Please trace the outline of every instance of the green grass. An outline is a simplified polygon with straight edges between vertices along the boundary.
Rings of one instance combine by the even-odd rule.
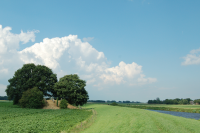
[[[91,126],[83,131],[83,133],[136,133],[186,133],[199,133],[200,129],[200,121],[192,119],[182,118],[184,117],[178,117],[166,114],[140,109],[124,107],[95,104],[88,104],[84,107],[91,108],[95,108],[98,114],[96,119],[92,126]]]
[[[12,102],[0,102],[0,132],[5,133],[19,132],[22,133],[33,133],[31,132],[38,133],[43,133],[43,132],[47,133],[51,132],[54,133],[58,133],[62,131],[68,131],[73,128],[73,127],[86,119],[93,114],[92,113],[91,111],[81,110],[73,110],[65,109],[61,110],[41,109],[28,109],[18,108],[18,106],[14,105],[12,105]]]

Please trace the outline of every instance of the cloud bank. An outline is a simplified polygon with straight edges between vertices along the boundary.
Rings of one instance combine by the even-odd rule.
[[[182,62],[182,65],[191,65],[200,64],[200,47],[199,49],[191,50],[189,54],[188,54],[184,57],[182,58],[186,61]]]
[[[0,46],[4,49],[1,49],[0,54],[0,69],[1,79],[7,77],[7,80],[12,77],[17,69],[21,68],[23,64],[28,63],[33,63],[47,66],[53,70],[53,72],[57,74],[58,79],[68,74],[73,74],[75,73],[79,75],[81,79],[83,79],[95,89],[94,87],[104,89],[105,86],[123,85],[124,84],[131,86],[136,85],[140,85],[152,83],[158,80],[155,78],[146,78],[142,71],[142,66],[134,62],[130,64],[126,64],[125,62],[121,61],[118,66],[110,67],[111,64],[108,62],[103,52],[99,52],[94,48],[87,42],[83,42],[79,39],[77,35],[71,35],[59,38],[60,37],[52,38],[44,38],[42,42],[36,43],[30,47],[28,47],[21,51],[17,51],[20,41],[24,44],[30,41],[35,42],[35,34],[39,31],[33,31],[25,33],[22,30],[20,34],[14,34],[10,32],[11,28],[6,26],[3,30],[0,24]]]

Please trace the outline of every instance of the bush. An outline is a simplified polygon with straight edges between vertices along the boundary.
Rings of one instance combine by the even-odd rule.
[[[57,107],[58,105],[58,96],[57,98]]]
[[[36,87],[35,87],[31,89],[26,90],[28,91],[23,92],[22,97],[19,101],[19,105],[23,108],[42,108],[45,104],[43,97],[43,92],[42,92]]]
[[[62,99],[59,106],[61,110],[62,109],[66,109],[68,105],[68,101],[66,99]]]
[[[109,105],[115,106],[119,105],[115,102],[114,102]]]

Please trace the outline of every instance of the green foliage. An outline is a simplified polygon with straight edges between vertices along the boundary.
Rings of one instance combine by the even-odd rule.
[[[67,109],[68,103],[66,99],[62,99],[59,106],[61,110],[62,109]]]
[[[53,74],[52,70],[47,67],[42,65],[38,65],[36,66],[33,63],[29,64],[24,64],[22,68],[17,70],[12,78],[7,81],[10,83],[5,91],[7,94],[9,100],[13,99],[13,104],[18,104],[19,100],[20,99],[21,99],[23,92],[27,91],[30,88],[36,87],[41,91],[42,91],[44,96],[57,96],[57,94],[53,89],[54,84],[57,82],[57,78],[56,74]],[[50,92],[52,94],[50,94],[46,92]]]
[[[62,131],[70,130],[71,128],[82,121],[83,121],[92,115],[92,111],[78,110],[64,110],[58,109],[60,110],[56,110],[44,109],[46,110],[40,109],[32,109],[20,108],[2,107],[2,104],[8,104],[10,107],[12,103],[7,102],[7,103],[0,102],[0,130],[1,133],[50,133],[48,132],[55,133],[59,133]],[[16,106],[17,105],[13,105],[12,106]]]
[[[43,98],[43,93],[36,87],[33,88],[28,90],[24,92],[23,91],[22,97],[19,101],[20,106],[23,108],[42,108],[44,105],[45,104]]]
[[[195,99],[194,101],[195,105],[196,103],[200,104],[200,99]]]
[[[175,98],[177,99],[166,99],[162,101],[158,98],[155,99],[157,100],[148,100],[148,104],[190,104],[190,101],[193,101],[189,98],[183,99]]]
[[[60,78],[59,82],[55,83],[54,88],[55,92],[57,92],[57,95],[62,98],[67,100],[69,103],[77,106],[79,105],[83,106],[82,105],[87,103],[87,101],[89,98],[88,94],[84,87],[86,86],[86,81],[79,79],[78,75],[74,74],[75,75],[67,75],[61,78]]]
[[[115,102],[114,102],[109,105],[115,106],[119,105]]]

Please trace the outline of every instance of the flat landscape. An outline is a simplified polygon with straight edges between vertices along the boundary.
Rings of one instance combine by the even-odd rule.
[[[88,104],[84,107],[89,108],[94,108],[97,112],[97,118],[92,126],[91,126],[83,131],[83,133],[93,133],[95,130],[95,133],[130,133],[135,132],[135,133],[139,132],[150,133],[199,133],[200,129],[199,125],[200,121],[197,120],[180,117],[173,116],[171,115],[154,112],[146,110],[133,108],[123,107],[105,105],[97,104]]]
[[[87,111],[92,108],[97,112],[93,122],[87,126],[87,122],[84,127],[80,130],[73,130],[73,131],[85,133],[132,133],[142,132],[147,133],[199,133],[200,129],[199,125],[200,121],[199,120],[184,118],[156,112],[141,109],[126,107],[112,106],[105,104],[96,104],[88,103],[82,107],[87,110],[69,109],[28,109],[20,108],[11,102],[6,101],[0,101],[0,132],[21,132],[28,133],[26,132],[43,133],[52,132],[59,133],[57,132],[65,133],[69,132],[76,127],[82,122],[90,118],[92,114],[92,111]],[[190,108],[198,107],[198,105],[176,105],[176,107],[183,107]],[[166,105],[168,108],[174,105]]]

